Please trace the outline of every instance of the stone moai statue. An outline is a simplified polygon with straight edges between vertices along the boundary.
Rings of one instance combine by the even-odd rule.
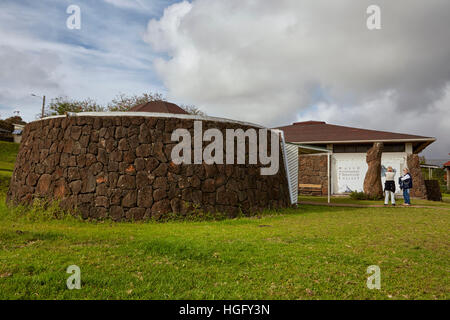
[[[365,176],[364,185],[364,192],[369,196],[374,198],[383,196],[383,189],[381,179],[381,160],[383,149],[383,143],[375,142],[373,147],[368,150],[366,156],[366,161],[368,165],[368,169]]]

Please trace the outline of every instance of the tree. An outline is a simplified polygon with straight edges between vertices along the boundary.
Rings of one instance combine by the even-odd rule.
[[[45,117],[57,115],[63,115],[69,112],[92,112],[115,111],[128,111],[135,106],[153,101],[165,101],[164,96],[160,93],[154,93],[150,92],[148,93],[144,93],[140,95],[127,95],[122,93],[117,96],[105,107],[98,104],[93,100],[89,98],[82,100],[77,100],[62,96],[52,99],[45,111]],[[180,107],[190,114],[205,116],[207,115],[195,106],[193,105],[181,105]]]
[[[125,94],[120,94],[109,103],[107,109],[110,111],[128,111],[135,106],[143,104],[154,101],[166,101],[166,100],[163,94],[156,92],[151,92],[147,93],[143,93],[142,95],[133,95],[129,96]],[[180,107],[190,114],[205,116],[207,115],[194,105],[180,105]]]
[[[202,111],[197,107],[194,105],[182,105],[184,104],[180,105],[181,108],[190,114],[195,115],[204,116],[208,115],[206,113]]]
[[[13,125],[16,124],[23,124],[23,125],[27,123],[21,118],[21,117],[17,115],[17,116],[10,117],[4,120],[4,121]]]
[[[139,96],[135,95],[129,96],[122,93],[117,96],[109,103],[107,107],[109,111],[128,111],[135,106],[153,101],[159,101],[164,100],[163,95],[159,93],[155,93],[149,92],[151,93],[144,93]]]
[[[7,132],[11,133],[14,129],[14,127],[11,123],[6,121],[7,120],[0,120],[0,132]]]
[[[76,100],[60,96],[62,97],[53,98],[45,111],[45,116],[62,115],[66,114],[68,112],[100,112],[105,111],[105,108],[96,103],[95,101],[89,98],[82,100]]]

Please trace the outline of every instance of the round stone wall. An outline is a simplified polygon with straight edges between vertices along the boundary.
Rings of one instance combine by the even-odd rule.
[[[81,215],[85,219],[111,219],[117,221],[151,219],[158,219],[170,213],[184,215],[199,212],[214,214],[219,213],[232,217],[241,213],[249,215],[267,208],[280,208],[290,206],[289,193],[284,164],[280,154],[278,174],[272,175],[259,175],[262,165],[174,164],[171,160],[171,150],[178,142],[171,141],[171,133],[178,128],[189,129],[193,140],[193,126],[196,119],[188,118],[137,116],[105,116],[80,115],[76,116],[49,118],[26,124],[7,198],[8,202],[14,204],[30,204],[36,198],[59,201],[62,208]],[[202,119],[203,132],[209,128],[218,128],[225,135],[225,129],[238,129],[259,128],[237,123]]]

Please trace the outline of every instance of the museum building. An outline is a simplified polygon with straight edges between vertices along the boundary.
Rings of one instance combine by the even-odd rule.
[[[414,135],[365,129],[329,124],[322,121],[305,121],[278,128],[284,132],[286,142],[299,145],[299,193],[304,194],[326,195],[328,191],[328,181],[330,181],[330,194],[345,194],[354,191],[363,191],[364,178],[368,167],[366,160],[366,152],[377,142],[383,142],[382,165],[382,180],[384,184],[384,172],[388,166],[392,166],[398,177],[404,167],[409,169],[416,183],[412,192],[415,197],[425,197],[426,193],[420,169],[418,154],[437,139],[436,138]],[[396,194],[401,192],[396,180]]]

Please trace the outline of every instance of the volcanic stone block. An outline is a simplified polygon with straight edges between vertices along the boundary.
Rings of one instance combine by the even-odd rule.
[[[158,160],[152,157],[145,159],[145,169],[150,172],[151,172],[159,166],[159,164]]]
[[[119,142],[118,147],[118,149],[122,151],[126,151],[129,150],[129,145],[126,138],[122,138]]]
[[[119,221],[123,218],[124,214],[122,207],[118,206],[112,206],[110,210],[110,215],[111,219],[115,221]]]
[[[207,179],[203,182],[202,187],[202,191],[205,192],[214,192],[215,190],[215,180],[213,179]]]
[[[114,172],[110,172],[109,174],[108,172],[108,179],[109,187],[112,188],[116,188],[119,177],[118,173]]]
[[[126,216],[127,220],[137,220],[135,221],[143,220],[145,213],[145,208],[131,208],[126,212]]]
[[[225,184],[227,180],[226,176],[222,174],[218,174],[215,178],[215,186],[218,187],[219,187]],[[250,180],[250,177],[247,178]],[[249,186],[250,188],[250,183]]]
[[[93,201],[93,194],[89,193],[85,193],[87,194],[79,194],[78,197],[79,202],[83,203],[87,203],[91,204]]]
[[[183,208],[183,204],[181,200],[177,198],[173,198],[170,202],[171,211],[174,213],[181,213]]]
[[[107,166],[108,172],[118,172],[119,170],[119,163],[114,161],[109,161]]]
[[[442,201],[442,196],[440,186],[438,181],[436,180],[425,180],[425,183],[427,195],[427,200],[436,201]]]
[[[427,190],[420,166],[420,160],[418,154],[409,154],[407,157],[407,164],[413,183],[413,187],[410,191],[410,195],[413,197],[423,198],[427,198]]]
[[[227,205],[236,205],[238,201],[238,198],[236,193],[234,192],[225,191],[223,188],[222,190],[218,190],[216,194],[216,201],[218,204]]]
[[[81,192],[84,193],[88,193],[95,192],[96,187],[97,183],[96,182],[96,178],[94,175],[88,174],[87,177],[83,178],[82,181],[82,185]]]
[[[127,174],[134,175],[136,173],[136,169],[135,169],[134,165],[125,163],[120,163],[119,167],[119,171],[121,172],[125,172]]]
[[[137,171],[141,171],[145,169],[145,160],[142,158],[136,158],[134,162],[134,165]]]
[[[90,213],[91,217],[94,219],[98,220],[102,220],[106,218],[108,214],[108,212],[106,208],[102,207],[97,207],[95,208],[91,208]]]
[[[148,126],[144,123],[140,125],[139,138],[139,142],[143,144],[152,142],[151,141],[151,137],[150,132]]]
[[[192,194],[191,198],[193,203],[199,205],[202,203],[202,191],[200,190],[192,190]]]
[[[105,208],[109,206],[109,201],[107,197],[105,196],[99,196],[95,198],[95,206],[98,207],[105,207]]]
[[[192,188],[200,188],[201,184],[201,181],[199,177],[195,175],[193,176],[188,178],[188,180]]]
[[[76,157],[76,162],[78,167],[85,167],[86,163],[86,154],[80,154],[80,155]]]
[[[121,162],[123,158],[123,153],[120,151],[118,150],[114,150],[116,151],[111,152],[109,157],[110,161]]]
[[[30,173],[27,177],[26,180],[26,184],[30,186],[35,186],[37,182],[40,177],[39,175],[34,173]]]
[[[165,176],[167,174],[168,168],[167,164],[165,163],[161,163],[152,173],[156,176]]]
[[[55,184],[53,192],[53,195],[55,199],[61,199],[65,197],[68,193],[68,187],[64,179],[59,179]]]
[[[105,149],[103,149],[99,148],[98,151],[97,156],[97,160],[105,165],[108,163],[107,158],[107,153]],[[93,161],[92,157],[94,156],[89,154],[89,165],[91,165],[96,161]],[[91,162],[92,161],[94,162]]]
[[[167,162],[167,159],[165,154],[163,150],[163,143],[161,142],[155,142],[153,148],[154,155],[158,161],[163,162]]]
[[[203,164],[206,176],[206,178],[211,178],[215,177],[217,173],[217,169],[214,164],[212,165]]]
[[[68,170],[68,177],[69,181],[77,180],[80,179],[80,172],[78,167],[70,167]]]
[[[216,194],[214,193],[203,193],[203,202],[207,204],[214,205],[216,202]]]
[[[171,208],[169,199],[165,199],[154,203],[151,210],[152,214],[153,217],[154,215],[157,219],[158,218],[163,214],[170,212]]]
[[[161,189],[157,189],[153,191],[153,197],[154,201],[158,201],[167,197],[167,193],[166,190]]]
[[[172,173],[177,174],[179,173],[181,169],[181,165],[177,165],[172,161],[170,161],[168,167],[168,171]]]
[[[77,140],[80,138],[82,131],[82,127],[76,126],[72,126],[70,130],[70,135],[72,139]]]
[[[137,196],[137,191],[135,190],[130,190],[129,192],[128,190],[122,200],[122,206],[125,207],[131,208],[136,206]]]
[[[110,203],[112,205],[119,205],[121,204],[122,194],[122,190],[120,189],[111,189],[109,193]]]
[[[86,156],[86,161],[85,165],[88,166],[88,167],[97,162],[96,156],[95,155],[91,153],[87,153]],[[102,162],[102,157],[100,157],[98,161]],[[97,151],[100,152],[100,149]]]
[[[151,154],[152,153],[151,146],[150,144],[142,144],[136,148],[136,156],[139,157],[149,157]]]
[[[51,175],[47,174],[43,174],[39,179],[38,184],[37,182],[36,192],[41,195],[44,195],[48,193],[49,191],[50,186],[51,182]]]
[[[70,183],[69,186],[72,192],[72,194],[76,195],[81,191],[81,187],[82,183],[80,180],[77,180]]]
[[[126,175],[121,175],[119,178],[117,185],[119,188],[126,189],[134,189],[136,185],[134,176]]]
[[[153,185],[154,188],[157,189],[167,190],[168,188],[167,178],[165,177],[157,177],[154,182]]]
[[[130,150],[131,151],[125,151],[123,155],[123,161],[128,164],[130,164],[134,163],[135,159],[136,159],[136,155],[135,155],[134,151]]]
[[[119,126],[117,128],[116,126],[115,133],[115,139],[119,139],[123,138],[127,135],[127,131],[126,128]]]
[[[137,203],[138,207],[151,208],[151,207],[153,203],[153,190],[151,186],[148,186],[141,189],[138,191],[138,196]]]

